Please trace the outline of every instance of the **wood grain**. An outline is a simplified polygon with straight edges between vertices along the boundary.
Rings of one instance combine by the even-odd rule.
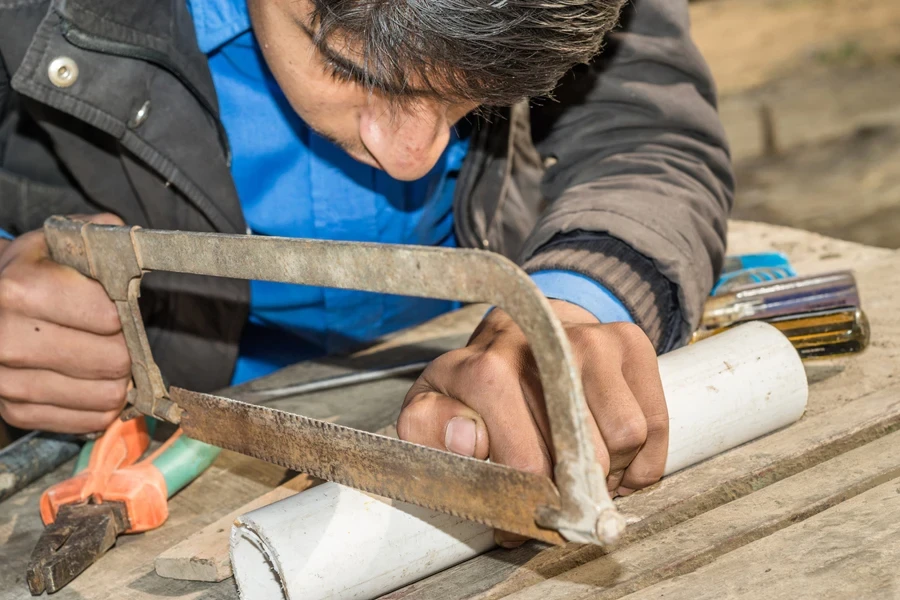
[[[687,575],[674,578],[627,596],[627,600],[755,600],[786,600],[863,598],[873,600],[894,600],[900,597],[900,577],[897,572],[900,561],[900,484],[893,480],[775,534],[742,547]]]
[[[551,579],[508,596],[509,600],[610,600],[617,599],[669,578],[691,572],[725,554],[808,518],[884,483],[900,478],[900,431],[839,456],[755,493],[705,513],[695,518]],[[781,548],[782,556],[789,554],[790,545]]]

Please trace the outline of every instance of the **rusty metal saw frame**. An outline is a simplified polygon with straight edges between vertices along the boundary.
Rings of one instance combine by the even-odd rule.
[[[44,232],[53,259],[99,281],[116,305],[131,358],[134,387],[127,398],[137,411],[177,424],[191,437],[380,495],[445,512],[552,543],[570,541],[599,544],[613,543],[624,529],[624,521],[611,500],[587,425],[589,414],[567,336],[545,297],[521,269],[500,255],[484,251],[206,233],[160,231],[86,223],[53,216],[45,222]],[[554,482],[545,477],[271,409],[166,386],[151,353],[138,304],[142,276],[150,270],[260,280],[470,302],[486,302],[504,309],[523,331],[534,354],[544,393],[555,454]]]

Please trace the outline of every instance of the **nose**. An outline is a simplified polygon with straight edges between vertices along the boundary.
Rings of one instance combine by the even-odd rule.
[[[447,117],[447,108],[436,102],[425,100],[398,107],[372,97],[360,114],[359,131],[361,139],[367,150],[387,173],[396,179],[407,181],[418,179],[427,174],[437,162],[447,145],[450,134],[450,124]]]

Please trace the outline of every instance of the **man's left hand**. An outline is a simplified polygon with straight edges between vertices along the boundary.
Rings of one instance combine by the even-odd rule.
[[[552,478],[554,459],[549,426],[536,365],[523,333],[507,314],[496,308],[483,320],[466,347],[448,353],[433,361],[409,390],[396,426],[401,439],[510,466]],[[570,338],[592,420],[589,427],[593,435],[598,460],[607,474],[608,489],[615,494],[623,495],[655,483],[663,474],[668,444],[668,417],[654,346],[639,327],[625,323],[602,324],[584,308],[554,299],[551,304]],[[520,543],[522,538],[498,531],[497,542],[508,546]]]

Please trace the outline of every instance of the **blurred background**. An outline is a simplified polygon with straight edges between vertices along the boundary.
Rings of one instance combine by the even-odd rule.
[[[900,0],[696,0],[691,3],[693,37],[709,63],[719,88],[721,115],[730,139],[738,180],[738,193],[733,217],[802,228],[866,244],[900,248]]]

